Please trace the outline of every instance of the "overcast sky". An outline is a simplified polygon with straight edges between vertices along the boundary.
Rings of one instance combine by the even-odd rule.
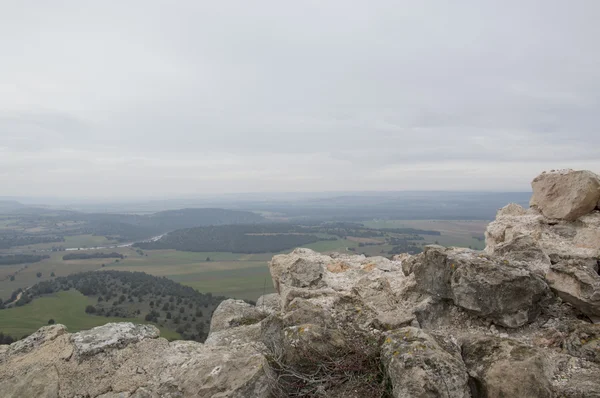
[[[600,0],[354,1],[341,0],[169,1],[54,1],[0,0],[0,196],[21,195],[108,198],[176,197],[206,193],[272,191],[401,190],[528,190],[531,179],[544,169],[572,167],[600,170]]]

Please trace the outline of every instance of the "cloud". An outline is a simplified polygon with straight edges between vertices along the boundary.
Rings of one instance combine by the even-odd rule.
[[[567,4],[558,0],[491,3],[464,0],[455,3],[378,1],[366,3],[304,1],[293,3],[273,1],[244,2],[140,1],[94,3],[26,1],[0,5],[0,178],[5,195],[85,196],[118,197],[157,197],[219,192],[424,189],[523,190],[543,168],[584,167],[599,171],[600,56],[596,43],[600,28],[594,19],[600,7],[594,0]]]

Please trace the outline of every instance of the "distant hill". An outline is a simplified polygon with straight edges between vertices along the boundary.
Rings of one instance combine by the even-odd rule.
[[[321,238],[313,234],[314,230],[309,228],[305,233],[298,231],[298,226],[287,224],[264,224],[260,225],[228,225],[200,227],[176,230],[153,242],[141,242],[134,245],[143,249],[173,249],[185,251],[204,252],[262,253],[272,253],[301,246],[323,240],[336,238]]]
[[[23,206],[4,213],[4,217],[8,222],[9,227],[0,230],[0,249],[39,243],[63,242],[65,236],[86,235],[106,236],[108,239],[119,242],[130,242],[141,241],[179,229],[208,226],[262,223],[266,220],[260,215],[249,211],[229,210],[217,208],[192,208],[164,211],[146,215],[132,214],[86,213],[70,211]]]
[[[206,226],[245,224],[259,223],[265,220],[262,216],[248,211],[229,210],[213,208],[185,209],[164,211],[148,215],[99,214],[91,214],[79,213],[75,219],[88,222],[87,232],[100,235],[118,236],[121,241],[146,239],[152,236],[179,229]]]
[[[0,213],[7,213],[26,207],[26,206],[21,203],[17,201],[11,200],[0,200]]]

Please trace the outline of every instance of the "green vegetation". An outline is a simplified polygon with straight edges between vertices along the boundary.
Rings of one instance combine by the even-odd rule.
[[[129,319],[139,317],[176,331],[185,339],[203,341],[206,337],[211,313],[225,297],[202,294],[188,286],[184,286],[169,279],[156,277],[140,272],[108,271],[104,272],[94,272],[78,273],[38,283],[25,291],[17,290],[10,297],[17,307],[30,305],[29,303],[49,294],[75,289],[88,297],[96,298],[96,305],[88,304],[84,309],[85,313],[100,316],[125,318]]]
[[[43,243],[64,242],[64,238],[57,236],[0,236],[0,249],[7,249],[12,247],[30,245],[38,244]]]
[[[177,230],[166,235],[157,241],[137,243],[133,246],[147,250],[152,249],[174,249],[186,251],[208,252],[206,251],[241,253],[257,253],[276,252],[316,242],[324,239],[307,233],[302,233],[300,228],[294,225],[284,224],[263,224],[259,225],[232,225],[201,227]]]
[[[49,257],[48,255],[35,255],[19,254],[17,255],[12,255],[0,256],[0,266],[6,265],[10,265],[30,263],[38,262]]]
[[[73,260],[90,259],[94,259],[101,258],[99,259],[110,258],[116,258],[123,259],[124,255],[119,253],[113,252],[109,253],[99,252],[88,253],[84,252],[73,252],[63,256],[63,260]]]
[[[48,324],[49,319],[53,319],[56,323],[63,324],[72,332],[88,329],[110,322],[121,322],[150,323],[140,318],[102,317],[85,313],[85,306],[95,304],[95,299],[87,297],[75,290],[60,292],[36,299],[24,306],[0,310],[0,331],[15,338],[20,338],[36,331],[41,327]],[[167,328],[159,327],[161,331],[161,336],[171,340],[180,338],[179,334]]]

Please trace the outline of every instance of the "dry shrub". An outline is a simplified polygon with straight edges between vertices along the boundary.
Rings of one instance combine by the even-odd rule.
[[[295,347],[293,355],[285,355],[283,343],[271,340],[265,355],[269,365],[268,373],[272,395],[276,398],[293,397],[302,397],[385,398],[392,397],[391,386],[380,357],[380,342],[378,338],[351,329],[339,330],[344,334],[345,348],[333,354],[318,350],[309,344],[302,344]]]

